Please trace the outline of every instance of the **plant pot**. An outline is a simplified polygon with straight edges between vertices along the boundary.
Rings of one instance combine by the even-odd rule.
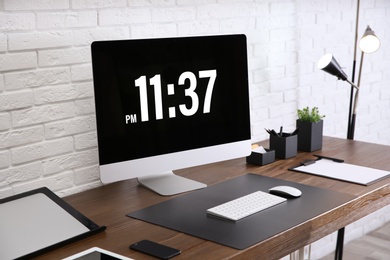
[[[315,123],[306,121],[302,121],[298,119],[296,122],[296,126],[299,127],[298,138],[298,150],[303,151],[310,152],[323,149],[322,148],[323,138],[323,120],[319,120],[321,121]]]

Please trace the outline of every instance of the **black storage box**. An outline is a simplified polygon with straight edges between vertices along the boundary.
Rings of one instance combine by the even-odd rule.
[[[273,150],[264,148],[266,151],[266,153],[264,153],[252,152],[251,155],[247,156],[246,158],[246,162],[251,164],[263,166],[264,165],[269,164],[275,161],[275,151]]]

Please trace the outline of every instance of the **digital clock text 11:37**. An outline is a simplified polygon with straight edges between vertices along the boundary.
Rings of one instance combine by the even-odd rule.
[[[195,91],[197,87],[197,77],[193,72],[185,71],[179,77],[178,82],[178,86],[185,86],[186,81],[189,81],[189,86],[184,91],[185,96],[191,99],[191,105],[189,108],[184,104],[179,104],[178,107],[181,113],[185,116],[192,116],[198,111],[199,105],[199,96]],[[147,83],[147,77],[143,75],[135,80],[135,87],[139,88],[140,107],[141,115],[141,121],[145,122],[149,121],[149,115]],[[156,120],[160,120],[164,118],[163,112],[162,89],[161,78],[161,74],[157,74],[149,79],[149,84],[154,87],[154,92],[155,110]],[[215,70],[203,70],[198,73],[199,78],[209,78],[204,98],[203,113],[210,113],[210,110],[212,98],[212,93],[217,75],[217,71]],[[137,114],[128,114],[124,116],[126,124],[133,123],[137,123]],[[169,118],[173,118],[176,117],[176,107],[169,107],[168,110]],[[174,84],[167,84],[167,91],[168,95],[175,95]]]

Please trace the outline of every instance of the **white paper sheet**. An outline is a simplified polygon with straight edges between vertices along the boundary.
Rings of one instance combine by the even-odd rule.
[[[312,164],[305,166],[300,166],[293,168],[295,170],[321,176],[355,183],[364,185],[368,185],[374,182],[386,177],[390,175],[390,172],[367,167],[360,166],[346,163],[341,163],[326,159],[321,159]]]

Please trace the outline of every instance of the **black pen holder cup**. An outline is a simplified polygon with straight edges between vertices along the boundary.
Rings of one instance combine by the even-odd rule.
[[[297,135],[290,135],[283,133],[281,137],[280,136],[270,135],[270,149],[275,150],[275,157],[281,159],[285,159],[293,157],[297,155]]]
[[[250,155],[246,157],[246,161],[247,163],[261,166],[272,163],[275,161],[275,151],[273,150],[264,148],[266,151],[266,153],[262,153],[252,152],[251,155]]]

